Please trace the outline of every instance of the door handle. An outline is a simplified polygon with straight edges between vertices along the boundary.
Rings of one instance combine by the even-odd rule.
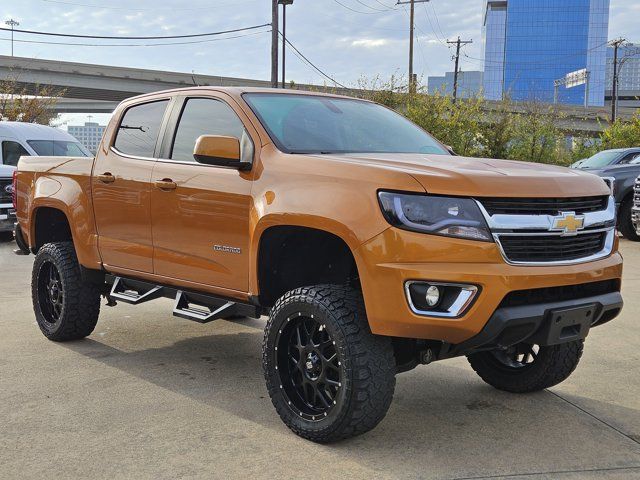
[[[97,179],[103,183],[109,184],[115,182],[115,176],[113,175],[109,172],[105,172],[105,173],[97,175]]]
[[[166,191],[175,190],[177,187],[177,185],[173,180],[169,179],[161,179],[163,180],[158,180],[154,182],[154,186],[159,189],[162,190]]]

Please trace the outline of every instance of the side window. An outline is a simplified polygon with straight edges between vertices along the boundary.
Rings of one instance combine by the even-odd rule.
[[[151,158],[154,157],[154,152],[165,110],[168,104],[168,100],[164,100],[129,107],[123,116],[118,129],[114,145],[117,150],[125,154]]]
[[[198,98],[193,98],[187,100],[182,112],[175,135],[170,158],[174,160],[194,162],[193,151],[197,138],[202,135],[216,135],[237,137],[241,143],[241,153],[243,160],[250,162],[253,156],[253,145],[241,121],[233,110],[225,103],[219,100]]]
[[[627,155],[621,159],[618,163],[618,165],[623,165],[631,163],[635,163],[634,160],[640,155],[636,152]]]
[[[16,142],[12,141],[2,141],[2,156],[3,164],[6,165],[17,166],[18,161],[21,156],[28,156],[30,155],[23,146]]]

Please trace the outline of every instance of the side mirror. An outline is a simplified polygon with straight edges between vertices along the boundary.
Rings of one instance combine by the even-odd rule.
[[[447,145],[444,145],[446,149],[451,155],[456,156],[458,156],[457,155],[451,146]]]
[[[193,154],[196,161],[203,164],[214,165],[235,168],[239,170],[246,170],[251,168],[251,162],[242,162],[241,155],[240,140],[234,137],[213,135],[201,135],[196,141]]]

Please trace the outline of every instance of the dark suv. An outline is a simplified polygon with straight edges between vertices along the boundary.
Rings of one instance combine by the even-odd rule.
[[[575,163],[572,168],[585,170],[605,178],[609,178],[613,189],[618,215],[618,228],[625,238],[634,241],[640,241],[640,234],[632,218],[632,211],[634,199],[634,185],[640,173],[640,148],[628,148],[602,151],[589,158]]]

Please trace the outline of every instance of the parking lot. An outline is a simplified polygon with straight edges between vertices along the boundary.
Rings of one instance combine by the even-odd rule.
[[[484,384],[472,371],[464,358],[433,364],[399,376],[394,401],[386,419],[370,434],[336,444],[323,446],[307,442],[290,433],[277,416],[266,393],[261,367],[262,320],[217,321],[205,326],[171,316],[171,301],[162,299],[137,307],[126,305],[103,309],[96,331],[86,340],[62,344],[45,341],[35,322],[31,304],[30,273],[33,257],[13,255],[14,243],[0,242],[1,299],[0,319],[0,478],[310,478],[414,478],[469,479],[500,478],[621,479],[640,478],[640,244],[621,240],[621,249],[626,261],[623,290],[626,306],[620,318],[590,333],[581,364],[570,380],[548,391],[522,396],[500,392]]]

